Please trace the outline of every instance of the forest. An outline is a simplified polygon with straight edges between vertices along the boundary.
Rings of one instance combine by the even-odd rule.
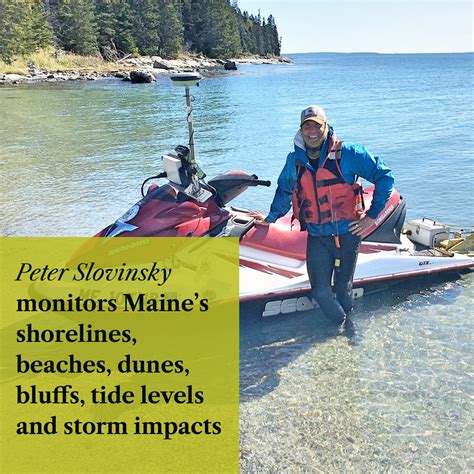
[[[237,1],[221,0],[0,0],[0,59],[7,63],[17,56],[24,55],[49,47],[86,56],[97,56],[108,61],[114,61],[129,55],[156,55],[170,59],[182,54],[199,53],[211,58],[236,57],[245,54],[268,56],[279,56],[281,43],[274,17],[270,15],[266,18],[240,10]]]

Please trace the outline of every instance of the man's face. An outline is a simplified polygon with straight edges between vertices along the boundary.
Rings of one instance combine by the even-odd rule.
[[[316,122],[313,120],[307,120],[301,125],[301,130],[303,134],[306,139],[316,140],[320,139],[323,135],[325,126]]]

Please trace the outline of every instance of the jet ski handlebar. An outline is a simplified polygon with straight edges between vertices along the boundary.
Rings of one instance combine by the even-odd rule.
[[[251,185],[255,186],[259,186],[259,185],[267,187],[270,187],[271,185],[271,181],[269,180],[262,180],[256,179],[252,181],[251,180]]]

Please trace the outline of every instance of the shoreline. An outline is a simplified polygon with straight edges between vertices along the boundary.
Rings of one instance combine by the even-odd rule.
[[[237,70],[239,65],[252,64],[256,65],[289,64],[294,63],[286,56],[273,57],[246,56],[237,58],[219,59],[213,59],[200,55],[188,55],[173,59],[164,59],[158,56],[144,56],[133,58],[125,58],[116,62],[104,62],[104,68],[82,68],[58,70],[49,70],[45,68],[37,68],[31,63],[28,67],[28,74],[0,73],[0,85],[36,84],[46,82],[79,81],[90,81],[100,79],[114,79],[130,81],[130,72],[139,71],[149,78],[148,82],[154,82],[158,76],[183,72],[199,72],[205,74],[212,71],[223,70],[230,72]]]

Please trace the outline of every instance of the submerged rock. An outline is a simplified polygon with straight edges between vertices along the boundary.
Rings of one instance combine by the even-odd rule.
[[[235,62],[236,61],[229,61],[224,64],[224,69],[227,70],[237,70],[237,66]]]

